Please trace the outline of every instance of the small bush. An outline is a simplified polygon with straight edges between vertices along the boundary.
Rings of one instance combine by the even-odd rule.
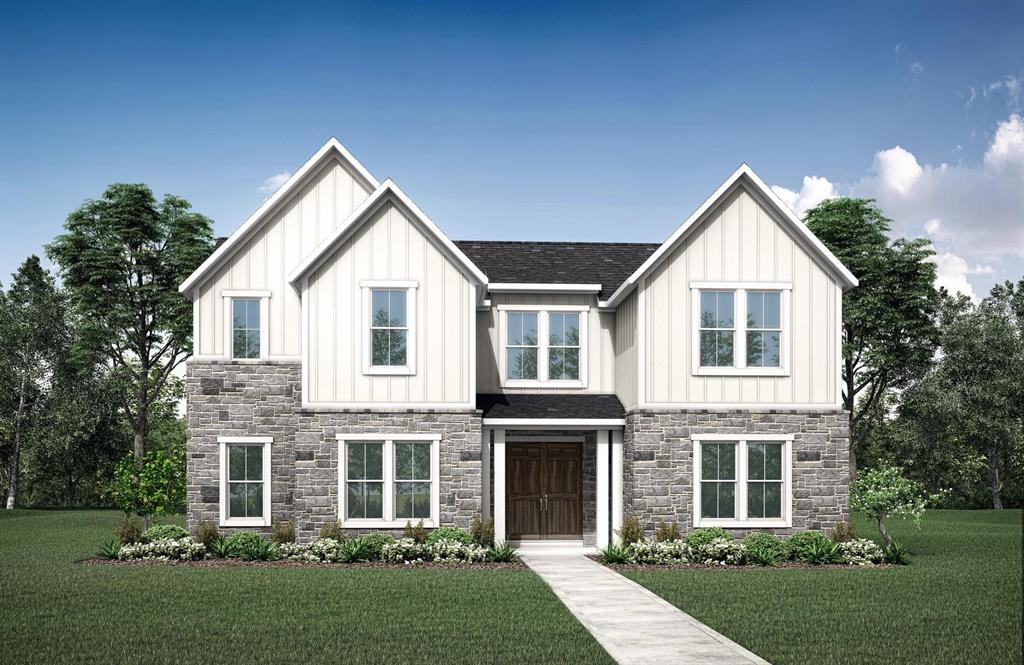
[[[910,563],[908,550],[900,543],[893,541],[890,545],[883,548],[883,559],[885,563],[896,565],[907,565]]]
[[[295,523],[290,520],[285,522],[279,521],[274,521],[272,526],[271,539],[272,542],[278,544],[295,542]]]
[[[146,543],[153,542],[157,540],[165,540],[169,539],[176,540],[191,537],[186,529],[180,526],[167,524],[165,525],[156,525],[152,526],[143,533],[141,538],[141,542]]]
[[[817,565],[835,563],[839,562],[841,558],[841,554],[840,545],[827,538],[823,538],[809,543],[801,552],[801,560],[805,562]]]
[[[645,536],[644,530],[638,518],[634,516],[630,516],[625,518],[621,527],[617,533],[620,541],[620,545],[624,548],[633,543],[644,540]]]
[[[219,537],[208,546],[209,553],[214,557],[224,559],[237,557],[237,551],[234,542],[227,538]]]
[[[422,519],[414,526],[409,520],[405,525],[403,534],[404,538],[413,540],[415,543],[420,544],[425,543],[427,538],[427,532]]]
[[[744,562],[746,553],[744,545],[736,541],[730,534],[728,538],[724,537],[717,537],[697,548],[693,548],[695,559],[706,565],[739,565]]]
[[[788,537],[785,542],[788,550],[788,559],[806,561],[807,550],[813,546],[821,546],[820,543],[831,543],[832,541],[823,533],[819,531],[802,531],[794,534]]]
[[[202,543],[210,551],[213,545],[220,537],[219,530],[215,522],[208,520],[200,520],[197,524],[195,537],[196,541]]]
[[[125,545],[137,543],[141,541],[142,533],[142,528],[140,520],[136,517],[132,516],[125,516],[118,524],[114,531],[118,541],[121,545]]]
[[[857,535],[853,523],[842,521],[837,523],[828,533],[829,538],[835,542],[839,543],[852,541],[857,539]]]
[[[627,548],[613,543],[600,550],[601,561],[605,564],[625,564],[630,562]]]
[[[481,521],[480,516],[475,516],[470,531],[475,543],[482,546],[491,547],[495,546],[494,537],[494,525],[493,518],[489,518],[485,521]]]
[[[666,523],[664,520],[659,520],[655,533],[655,540],[658,542],[665,542],[679,540],[682,538],[677,523],[673,522]]]
[[[106,559],[117,559],[121,545],[115,540],[110,540],[102,545],[96,553],[97,556]]]
[[[632,544],[627,547],[627,558],[631,563],[652,564],[675,564],[686,563],[692,560],[693,553],[690,547],[682,540],[676,539],[659,542],[641,541]]]
[[[371,548],[365,537],[359,537],[340,542],[337,548],[337,561],[344,563],[354,563],[370,560],[371,554]]]
[[[267,561],[277,559],[276,550],[270,542],[254,531],[247,531],[236,532],[228,539],[236,557],[249,561]]]
[[[773,535],[766,533],[752,533],[742,540],[746,550],[747,560],[752,563],[763,566],[771,566],[788,558],[788,549],[785,543]]]
[[[368,560],[376,561],[381,560],[383,548],[389,544],[395,542],[395,538],[389,534],[381,532],[375,532],[367,535],[362,538],[366,556]]]
[[[838,543],[839,547],[840,560],[846,564],[864,566],[879,563],[884,560],[884,551],[878,544],[871,540],[867,539],[855,539]]]
[[[487,560],[494,562],[510,562],[515,560],[517,556],[516,550],[505,542],[500,542],[491,547],[487,554]]]
[[[722,538],[728,540],[734,540],[734,536],[731,533],[720,527],[706,527],[695,529],[688,534],[685,541],[690,547],[696,551],[709,544],[716,539]]]
[[[433,529],[427,536],[425,542],[429,545],[433,545],[438,542],[444,540],[453,540],[468,545],[474,544],[475,542],[471,534],[461,528],[455,527],[444,526]]]
[[[383,560],[393,563],[446,562],[485,562],[490,554],[488,549],[475,544],[467,544],[453,540],[439,540],[432,544],[418,543],[411,538],[404,538],[384,546],[382,553]]]
[[[118,550],[118,560],[148,559],[181,560],[185,561],[203,559],[206,550],[203,545],[194,541],[189,537],[178,539],[161,539],[146,543],[140,543],[125,545]]]
[[[340,541],[344,539],[342,527],[338,521],[329,521],[322,526],[319,532],[319,539],[330,539]]]

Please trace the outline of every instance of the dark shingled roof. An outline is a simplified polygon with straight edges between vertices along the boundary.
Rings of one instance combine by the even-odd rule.
[[[625,417],[624,407],[616,396],[611,394],[547,394],[477,394],[477,408],[483,410],[483,418],[576,418],[599,419],[620,419]]]
[[[600,299],[606,299],[661,245],[656,243],[527,242],[462,240],[454,242],[487,276],[490,282],[503,283],[601,284]]]

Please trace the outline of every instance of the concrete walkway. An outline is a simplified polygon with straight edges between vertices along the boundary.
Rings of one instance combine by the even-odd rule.
[[[730,663],[769,665],[766,661],[693,618],[638,584],[583,556],[529,552],[521,555],[522,560],[544,580],[567,607],[618,663],[651,665],[662,663],[704,665],[717,665]]]

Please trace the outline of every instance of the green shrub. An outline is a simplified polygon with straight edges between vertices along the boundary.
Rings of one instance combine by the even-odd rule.
[[[659,520],[655,533],[655,538],[656,542],[666,542],[680,540],[681,537],[677,522],[670,522],[667,523],[663,520]]]
[[[344,540],[344,536],[342,528],[338,521],[329,521],[322,526],[319,532],[319,538],[322,539]]]
[[[185,561],[202,559],[205,555],[205,549],[203,545],[187,537],[179,539],[159,539],[152,542],[126,545],[120,548],[118,552],[118,559],[122,560],[149,559],[172,560],[181,560]]]
[[[293,521],[274,521],[272,525],[271,541],[276,544],[287,543],[291,543],[295,542],[295,525]]]
[[[237,550],[233,541],[227,538],[218,537],[207,546],[207,550],[213,557],[222,559],[233,558],[237,556]]]
[[[458,527],[443,526],[434,529],[427,535],[425,543],[429,545],[433,545],[442,540],[454,541],[469,545],[476,542],[470,533]]]
[[[746,550],[747,561],[762,566],[771,566],[788,558],[788,548],[784,542],[771,534],[765,533],[751,533],[742,540]]]
[[[643,541],[645,537],[644,529],[637,517],[630,516],[625,518],[621,527],[617,533],[619,537],[621,548],[622,549],[635,542]]]
[[[201,520],[197,523],[195,540],[203,544],[208,550],[212,550],[213,545],[220,537],[219,530],[215,522],[208,520]]]
[[[270,542],[254,531],[248,531],[235,532],[228,540],[235,556],[248,561],[264,561],[276,559],[276,550]]]
[[[883,559],[885,563],[896,565],[907,565],[910,563],[907,549],[900,543],[893,541],[890,545],[883,547]]]
[[[625,564],[629,562],[628,548],[613,543],[600,550],[600,555],[602,563],[607,564]],[[625,527],[625,521],[623,526]]]
[[[828,533],[829,538],[835,542],[849,542],[857,539],[857,535],[853,523],[842,521],[836,524]]]
[[[827,538],[819,539],[809,543],[801,552],[801,560],[814,564],[826,564],[839,562],[841,559],[841,549],[839,544]]]
[[[97,556],[106,559],[117,559],[119,551],[121,546],[117,540],[110,540],[102,545],[96,553]]]
[[[381,560],[383,548],[389,544],[395,542],[395,538],[389,534],[381,532],[375,532],[362,537],[366,555],[368,559],[374,561]]]
[[[731,535],[727,537],[716,537],[699,547],[691,549],[694,560],[707,565],[740,565],[744,562],[746,555],[745,545],[736,541]]]
[[[800,560],[805,561],[807,550],[813,545],[824,542],[828,544],[832,542],[825,534],[819,531],[802,531],[794,534],[788,537],[785,542],[788,550],[788,558],[794,560]]]
[[[420,544],[425,543],[427,538],[427,532],[422,519],[415,525],[414,525],[408,520],[405,526],[403,536],[405,538],[412,539],[415,543]]]
[[[470,531],[474,541],[481,546],[492,547],[495,545],[494,538],[494,525],[493,518],[489,518],[485,521],[481,521],[480,516],[475,516]]]
[[[685,541],[694,551],[699,550],[705,547],[718,538],[724,538],[728,540],[734,540],[734,536],[731,533],[720,527],[705,527],[695,529],[686,536]]]
[[[371,548],[365,537],[359,537],[340,542],[337,548],[337,561],[343,563],[353,563],[371,560]]]
[[[489,550],[487,556],[487,561],[498,562],[510,562],[515,560],[517,556],[516,550],[505,542],[495,543]]]
[[[166,525],[156,525],[152,526],[143,533],[141,538],[141,542],[147,543],[159,540],[164,540],[168,539],[175,540],[186,538],[190,535],[186,529],[177,525],[164,524]]]
[[[133,544],[141,541],[142,533],[142,528],[140,520],[136,517],[132,516],[125,516],[118,524],[115,530],[115,535],[120,545]]]

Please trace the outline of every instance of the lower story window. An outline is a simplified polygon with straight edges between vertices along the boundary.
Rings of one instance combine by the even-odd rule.
[[[219,437],[220,453],[220,504],[220,523],[226,526],[265,526],[270,524],[270,459],[272,438],[268,437]]]
[[[695,526],[734,525],[790,526],[790,454],[791,438],[774,435],[764,435],[733,439],[717,436],[694,437],[694,485],[695,501],[694,520]]]
[[[426,527],[438,524],[439,434],[367,435],[338,434],[342,463],[339,475],[341,479],[339,515],[346,526],[387,527],[404,526],[405,522],[423,520]]]

